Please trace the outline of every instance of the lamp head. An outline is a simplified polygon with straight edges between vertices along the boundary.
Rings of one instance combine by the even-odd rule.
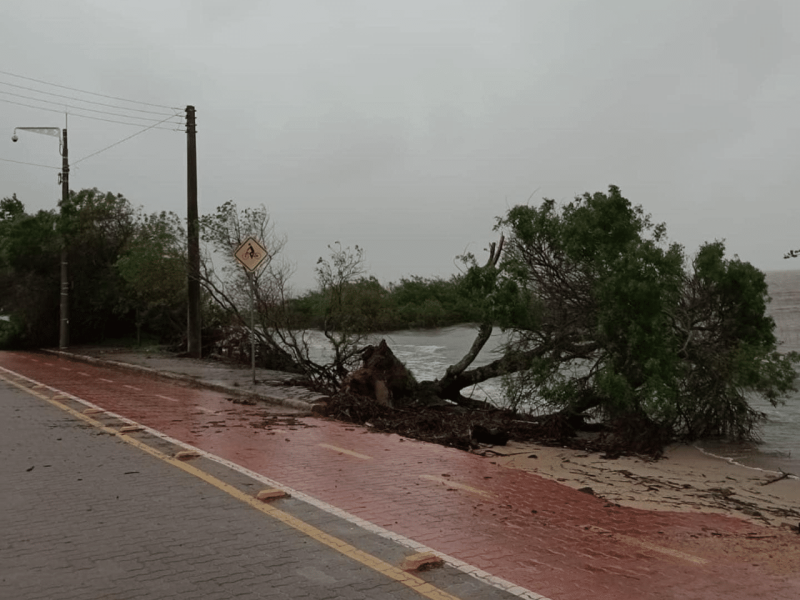
[[[18,141],[18,137],[15,133],[11,138],[13,142],[17,142]]]

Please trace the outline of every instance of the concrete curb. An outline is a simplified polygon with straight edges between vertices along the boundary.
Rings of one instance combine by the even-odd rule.
[[[149,367],[72,353],[64,351],[51,349],[41,349],[42,352],[85,363],[117,367],[177,382],[187,383],[194,386],[230,394],[241,397],[254,397],[268,404],[279,405],[305,411],[312,412],[315,404],[297,399],[277,397],[259,393],[255,391],[205,381],[180,374],[157,370]]]

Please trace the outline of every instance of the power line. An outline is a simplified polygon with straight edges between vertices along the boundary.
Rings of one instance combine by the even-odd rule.
[[[163,116],[167,113],[135,108],[128,108],[112,104],[83,99],[71,96],[49,92],[26,86],[0,81],[0,85],[4,85],[20,89],[31,91],[35,93],[41,94],[73,100],[74,101],[120,109],[122,110],[139,112]]]
[[[142,123],[133,123],[109,119],[87,115],[68,113],[76,117],[126,125],[138,127],[141,127]],[[64,111],[31,105],[2,98],[0,98],[0,102],[3,102],[36,109],[64,115]],[[157,127],[155,128],[172,131],[186,131],[179,128],[161,127]]]
[[[109,149],[114,147],[143,133],[153,128],[157,127],[160,123],[156,123],[119,141],[114,143],[109,146],[91,154],[80,159],[74,162],[73,166],[78,164]],[[172,118],[171,116],[167,118]]]
[[[171,110],[181,110],[180,108],[139,101],[131,100],[124,98],[106,95],[79,89],[52,83],[45,81],[16,74],[0,70],[0,74],[1,74],[38,83],[63,89],[109,99],[117,100],[134,104],[139,104],[147,106],[151,106]]]
[[[39,167],[61,171],[61,167],[57,167],[46,165],[39,164],[20,161],[10,159],[0,158],[0,161],[8,162],[25,165]]]
[[[58,106],[62,106],[77,110],[131,119],[135,119],[151,121],[156,121],[158,120],[151,117],[144,117],[136,115],[129,115],[100,110],[98,109],[85,108],[49,100],[45,100],[11,92],[0,90],[0,94],[8,95],[29,100]],[[168,119],[179,116],[176,114],[168,116]],[[163,122],[167,120],[167,119],[160,121]]]

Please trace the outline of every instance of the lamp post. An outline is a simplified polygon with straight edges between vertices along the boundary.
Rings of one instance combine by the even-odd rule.
[[[67,127],[62,130],[56,127],[16,127],[12,136],[12,142],[18,141],[17,130],[25,131],[58,137],[60,142],[60,153],[62,157],[62,170],[59,176],[59,181],[62,187],[62,196],[61,205],[63,209],[69,199],[69,172]],[[61,243],[60,294],[60,316],[59,339],[59,349],[64,350],[69,346],[69,287],[67,253],[65,241],[62,237]]]

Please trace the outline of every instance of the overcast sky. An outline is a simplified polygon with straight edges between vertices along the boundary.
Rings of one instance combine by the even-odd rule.
[[[15,126],[64,126],[64,110],[68,110],[72,189],[91,187],[122,194],[147,211],[170,210],[186,215],[186,134],[153,128],[83,161],[77,161],[142,130],[145,125],[131,126],[77,117],[78,112],[117,121],[128,118],[74,110],[78,106],[113,112],[120,110],[82,100],[121,105],[119,101],[48,86],[15,75],[109,96],[177,108],[179,124],[186,104],[196,106],[200,212],[207,213],[230,198],[242,207],[266,204],[278,230],[288,237],[285,255],[296,267],[295,286],[301,290],[312,285],[315,260],[334,242],[365,247],[369,270],[384,283],[411,275],[447,277],[455,272],[453,258],[467,250],[479,254],[496,236],[491,227],[511,205],[548,198],[563,200],[618,184],[627,198],[667,224],[669,236],[693,253],[704,240],[725,239],[728,251],[764,270],[800,269],[800,263],[782,260],[786,250],[800,247],[800,150],[800,2],[759,0],[475,1],[217,1],[3,0],[0,22],[0,159],[0,198],[16,193],[30,211],[54,207],[60,195],[58,141],[23,132],[18,143],[10,141]],[[126,107],[165,112],[162,108],[122,103]],[[167,117],[129,111],[119,113],[161,119]],[[48,165],[51,169],[18,164],[8,160]],[[68,96],[44,96],[32,89]]]

